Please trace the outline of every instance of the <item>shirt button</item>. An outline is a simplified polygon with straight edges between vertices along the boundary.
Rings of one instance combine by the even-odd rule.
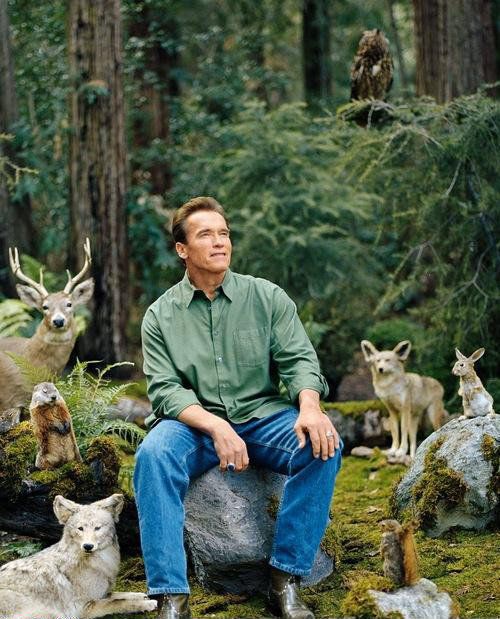
[[[222,357],[218,357],[217,360],[218,362],[222,362],[223,358]]]
[[[219,333],[218,331],[214,331],[213,333],[216,337]]]

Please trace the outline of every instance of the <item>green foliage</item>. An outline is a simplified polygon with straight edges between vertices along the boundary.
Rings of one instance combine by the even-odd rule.
[[[43,548],[42,544],[29,539],[25,540],[13,541],[6,544],[0,549],[0,563],[4,563],[20,558],[25,558],[39,551]]]
[[[168,221],[166,212],[162,211],[157,200],[137,188],[130,191],[127,207],[129,220],[128,225],[128,236],[130,248],[130,255],[140,274],[139,283],[143,292],[141,300],[143,305],[147,305],[157,298],[165,290],[166,282],[173,281],[179,268],[179,262],[175,253],[170,247],[170,235],[167,231]]]
[[[6,337],[20,335],[21,331],[29,325],[32,319],[28,306],[22,301],[15,299],[8,299],[0,302],[0,337]]]
[[[88,371],[89,366],[96,362],[83,362],[77,361],[74,367],[68,375],[63,377],[58,377],[51,373],[47,368],[35,366],[23,357],[12,353],[7,353],[20,369],[28,384],[34,385],[43,382],[53,382],[60,392],[70,411],[77,441],[80,448],[86,451],[92,439],[104,434],[113,435],[128,443],[135,450],[145,436],[145,431],[134,424],[120,419],[109,419],[108,408],[128,392],[129,384],[113,384],[111,380],[106,378],[107,373],[115,367],[123,365],[134,365],[129,362],[125,362],[109,365],[99,371],[94,375]]]
[[[127,392],[128,384],[114,385],[106,378],[106,374],[114,367],[130,364],[126,362],[109,365],[94,375],[86,370],[92,362],[77,362],[67,377],[56,380],[55,384],[63,397],[71,413],[76,436],[79,446],[85,449],[92,438],[105,434],[113,434],[128,442],[135,449],[145,435],[145,431],[134,424],[118,419],[110,420],[108,414],[108,408]]]

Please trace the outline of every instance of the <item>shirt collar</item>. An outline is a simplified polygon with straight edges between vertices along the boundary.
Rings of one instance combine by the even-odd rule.
[[[193,286],[190,281],[186,270],[185,274],[180,283],[183,296],[183,300],[186,308],[188,308],[193,298],[195,293],[198,289]],[[219,288],[230,301],[233,301],[235,281],[234,283],[234,277],[230,269],[228,269],[221,285]]]

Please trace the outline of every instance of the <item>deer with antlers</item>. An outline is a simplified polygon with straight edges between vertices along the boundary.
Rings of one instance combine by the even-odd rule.
[[[63,291],[49,293],[43,283],[43,274],[40,270],[40,279],[38,283],[25,275],[21,269],[17,248],[9,248],[10,266],[15,276],[27,285],[16,285],[20,299],[31,307],[37,308],[44,316],[32,338],[12,337],[0,338],[0,412],[25,406],[29,400],[31,385],[27,385],[19,368],[9,355],[4,353],[10,352],[23,357],[32,365],[45,367],[55,373],[60,373],[68,361],[77,337],[77,328],[73,313],[75,307],[87,303],[93,295],[94,283],[92,278],[81,281],[92,263],[89,238],[84,243],[85,262],[80,272],[74,278],[67,270],[68,280]]]

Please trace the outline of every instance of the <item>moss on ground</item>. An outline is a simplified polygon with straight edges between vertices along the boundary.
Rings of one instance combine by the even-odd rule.
[[[437,452],[443,444],[445,439],[441,437],[429,448],[424,460],[424,469],[419,481],[412,487],[413,507],[412,516],[416,518],[419,524],[424,530],[429,531],[433,529],[435,525],[439,509],[450,510],[457,506],[462,500],[468,488],[461,474],[448,467],[446,460],[437,456]]]
[[[401,466],[385,466],[381,463],[347,456],[338,477],[334,502],[332,506],[334,548],[340,543],[342,555],[339,567],[332,575],[316,586],[303,590],[303,596],[318,618],[344,619],[347,605],[362,594],[361,582],[377,582],[376,589],[388,584],[382,579],[382,562],[379,555],[380,533],[378,522],[389,516],[388,509],[392,486],[406,469]],[[500,569],[500,532],[484,531],[479,532],[452,530],[440,538],[428,538],[421,530],[415,535],[420,561],[421,576],[431,580],[442,590],[447,591],[455,601],[460,601],[462,619],[481,619],[500,617],[500,591],[497,575]],[[194,616],[225,619],[269,617],[264,596],[230,596],[204,590],[192,581],[192,601]],[[116,589],[146,591],[142,558],[131,558],[123,560]],[[137,614],[133,615],[115,615],[114,619],[137,619],[154,615]],[[366,606],[360,604],[352,617],[366,617]],[[329,543],[333,539],[327,534]]]
[[[380,410],[384,415],[388,415],[387,409],[381,400],[375,399],[376,400],[340,402],[330,402],[322,403],[323,408],[326,410],[335,410],[346,416],[350,416],[354,418],[362,418],[365,413],[370,410]]]

